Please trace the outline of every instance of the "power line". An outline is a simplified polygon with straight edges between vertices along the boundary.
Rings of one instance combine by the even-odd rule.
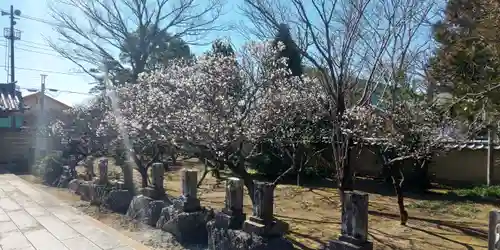
[[[24,46],[29,48],[40,49],[42,50],[53,49],[49,46],[44,48],[44,47],[35,46],[27,44],[20,44],[18,45]]]
[[[49,45],[41,43],[34,42],[32,41],[23,40],[19,40],[16,42],[31,44],[44,47],[48,48],[52,48]],[[6,41],[6,39],[1,39],[1,41]],[[29,45],[24,45],[23,43],[23,46],[27,46]]]
[[[97,94],[92,94],[83,92],[71,91],[67,90],[63,90],[50,88],[46,88],[46,91],[49,91],[55,93],[65,93],[76,94],[85,95],[94,96]],[[29,92],[38,92],[41,90],[38,88],[32,88],[20,87],[20,88],[25,90]]]
[[[47,55],[57,57],[64,58],[63,56],[49,53],[42,52],[28,49],[16,47],[16,48],[14,49],[28,52],[32,52],[33,53]],[[2,47],[7,47],[7,45],[3,44],[0,45]],[[22,45],[25,46],[27,45]]]
[[[47,24],[52,26],[64,28],[66,28],[68,27],[60,24],[59,24],[46,20],[45,20],[41,18],[33,17],[21,14],[20,17],[26,19],[38,22]]]
[[[47,73],[60,74],[65,75],[69,75],[76,76],[80,74],[83,74],[83,72],[77,72],[73,73],[69,72],[64,72],[56,71],[44,70],[38,69],[28,68],[14,67],[19,70],[31,71]],[[6,67],[6,65],[0,65],[0,67]]]
[[[47,20],[40,18],[29,16],[22,14],[21,13],[20,17],[26,19],[43,23],[53,26],[64,27],[63,25],[57,24]],[[7,12],[9,12],[5,10],[1,9],[0,10],[0,11]]]

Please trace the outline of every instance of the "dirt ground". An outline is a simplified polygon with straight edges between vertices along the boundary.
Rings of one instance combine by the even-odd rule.
[[[369,193],[370,200],[369,221],[369,236],[377,249],[487,249],[487,234],[488,212],[498,206],[456,200],[444,195],[426,195],[422,197],[407,197],[405,201],[410,217],[407,226],[400,226],[395,196],[383,195],[375,187],[373,191],[362,190]],[[275,217],[290,224],[290,230],[287,236],[295,244],[298,249],[318,249],[329,240],[337,238],[340,231],[340,220],[339,197],[335,188],[323,187],[300,187],[293,185],[278,185],[275,194]],[[93,217],[120,230],[126,234],[136,237],[136,232],[143,230],[130,222],[125,222],[121,215],[102,212],[95,208],[82,204],[77,197],[64,190],[53,188],[43,187],[50,192],[67,201]],[[199,190],[199,197],[203,205],[217,209],[222,208],[225,194],[223,185],[217,183],[209,174]],[[165,183],[165,188],[170,195],[179,195],[181,185],[178,170],[174,170],[166,174]],[[247,195],[245,201],[245,212],[251,215],[251,202]],[[199,164],[195,162],[183,162],[183,167],[190,168],[199,168]],[[119,168],[111,169],[110,176],[120,176]],[[140,176],[136,175],[136,180],[139,184]],[[25,178],[33,182],[34,178]],[[164,236],[154,236],[150,237],[166,237]],[[117,219],[122,223],[116,223]],[[158,243],[149,243],[153,245]]]

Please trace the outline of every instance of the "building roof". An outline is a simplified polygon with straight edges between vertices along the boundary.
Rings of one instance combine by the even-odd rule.
[[[47,101],[47,99],[59,104],[60,105],[64,107],[62,108],[68,109],[72,107],[62,102],[47,95],[44,96],[44,97]],[[30,94],[23,97],[26,101],[26,99],[36,98],[40,98],[41,94],[40,92],[35,92],[37,93]]]
[[[462,149],[479,150],[483,150],[488,148],[488,141],[486,140],[476,140],[462,141],[446,140],[448,141],[443,141],[443,144],[444,148],[451,149],[464,150]],[[375,138],[364,138],[366,139],[362,142],[366,145],[377,146],[387,145],[387,143],[385,139]],[[500,150],[500,144],[494,142],[492,147],[496,150]],[[353,143],[358,144],[358,141]]]
[[[21,107],[20,105],[22,100],[22,96],[20,91],[12,91],[12,85],[8,84],[0,84],[0,111],[7,111],[12,112],[21,111]]]

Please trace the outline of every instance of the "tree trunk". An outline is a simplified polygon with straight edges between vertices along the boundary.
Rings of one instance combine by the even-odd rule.
[[[352,139],[350,139],[349,138],[347,147],[348,147],[347,151],[342,163],[343,167],[341,170],[339,181],[339,192],[341,204],[343,207],[344,201],[344,196],[346,191],[353,191],[354,187],[353,189],[354,181],[353,170],[350,164]]]
[[[214,177],[218,180],[222,179],[221,178],[220,172],[219,168],[214,168],[216,169],[213,169],[212,173],[213,177]]]
[[[299,164],[299,167],[297,171],[297,186],[300,186],[301,184],[301,176],[303,171],[304,163],[303,159],[304,151],[302,146],[299,146],[298,152],[296,153],[295,154],[296,158],[299,158],[294,160],[293,164]]]
[[[172,153],[171,156],[172,161],[172,165],[176,166],[177,164],[177,154],[176,153]]]
[[[208,163],[205,159],[204,166],[204,171],[199,181],[198,182],[197,187],[199,188],[206,177],[209,171],[210,171],[208,167]]]
[[[144,188],[148,186],[148,178],[147,171],[145,171],[142,167],[140,171],[139,171],[141,175],[141,187]]]
[[[254,184],[253,179],[251,176],[246,170],[243,163],[239,163],[238,165],[233,164],[229,164],[228,166],[231,171],[242,179],[246,188],[247,188],[249,195],[252,201],[253,204],[254,200]]]
[[[404,177],[402,173],[398,167],[394,163],[391,165],[392,171],[391,170],[392,175],[393,185],[396,193],[398,206],[400,215],[400,221],[401,225],[406,225],[408,218],[408,213],[405,209],[404,202],[404,198],[402,189],[402,185],[404,181]]]

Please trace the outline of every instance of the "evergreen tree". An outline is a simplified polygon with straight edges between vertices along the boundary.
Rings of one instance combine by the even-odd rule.
[[[208,55],[212,55],[224,57],[236,57],[235,52],[232,46],[229,41],[226,41],[222,39],[217,39],[212,42],[212,48],[210,51],[206,52]],[[243,82],[238,78],[240,77],[235,77],[235,79],[231,84],[230,88],[231,88],[229,94],[236,98],[243,98],[243,87],[244,89]],[[234,61],[235,64],[238,65],[238,61]]]
[[[293,76],[298,76],[302,75],[303,71],[302,64],[302,60],[300,52],[296,44],[291,35],[288,25],[284,24],[281,24],[274,40],[275,47],[280,41],[284,44],[285,48],[281,52],[279,56],[288,58],[288,66],[291,71]]]
[[[435,25],[433,31],[438,47],[433,58],[429,62],[431,79],[439,85],[451,87],[453,96],[462,100],[453,109],[458,114],[473,115],[485,108],[489,111],[494,111],[500,107],[500,88],[495,88],[500,82],[500,55],[499,51],[500,41],[500,30],[499,21],[500,15],[499,2],[495,0],[449,0],[446,6],[444,19]]]
[[[234,50],[229,42],[224,41],[220,39],[216,39],[212,44],[212,48],[211,53],[219,54],[225,56],[234,56],[235,54]]]

